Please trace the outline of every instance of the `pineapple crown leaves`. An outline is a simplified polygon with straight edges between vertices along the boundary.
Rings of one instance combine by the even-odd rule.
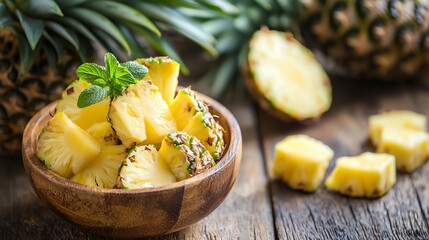
[[[129,85],[137,83],[137,81],[143,79],[146,74],[147,74],[148,70],[145,66],[132,61],[120,64],[116,58],[112,53],[108,53],[105,55],[104,62],[105,66],[103,67],[93,63],[85,63],[79,66],[76,72],[79,78],[92,84],[81,93],[78,98],[77,105],[79,108],[83,108],[99,102],[109,97],[112,99],[117,96],[121,95],[122,93]]]
[[[173,31],[193,41],[212,54],[216,54],[215,39],[213,35],[203,30],[197,19],[186,12],[196,10],[209,13],[213,16],[219,16],[233,13],[237,8],[225,0],[188,0],[184,1],[170,0],[148,0],[144,1],[126,0],[115,1],[109,0],[0,0],[0,30],[7,27],[16,33],[19,42],[20,68],[20,78],[29,71],[40,51],[45,52],[48,58],[49,64],[52,68],[63,61],[66,53],[74,53],[80,57],[82,62],[87,62],[95,55],[93,45],[97,45],[107,52],[112,52],[122,59],[132,59],[149,55],[148,49],[153,49],[163,55],[168,55],[178,60],[182,67],[182,71],[186,73],[187,69],[175,47],[171,42],[171,36],[165,33]]]

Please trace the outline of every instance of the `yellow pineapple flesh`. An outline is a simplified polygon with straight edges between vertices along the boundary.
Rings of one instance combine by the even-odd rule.
[[[197,112],[208,112],[207,108],[204,105],[203,101],[197,96],[196,92],[193,91],[189,88],[179,90],[175,98],[169,105],[170,110],[176,122],[178,131],[182,131],[188,123]]]
[[[160,90],[162,96],[165,101],[169,103],[173,100],[178,83],[178,78],[180,70],[180,64],[175,61],[169,57],[165,56],[160,57],[155,57],[143,59],[137,59],[137,62],[144,65],[148,68],[148,72],[144,78],[144,80],[148,80],[155,84]]]
[[[396,160],[396,166],[397,170],[407,172],[411,172],[420,166],[426,161],[428,154],[427,150],[429,149],[429,137],[427,133],[410,129],[393,126],[384,127],[380,138],[378,147],[377,148],[377,152],[388,153],[394,155]]]
[[[380,139],[384,127],[389,126],[394,126],[404,128],[413,129],[419,131],[426,131],[427,125],[427,121],[426,116],[421,114],[410,111],[404,110],[393,110],[391,111],[384,112],[376,115],[370,116],[369,121],[369,133],[371,141],[376,147],[379,143]]]
[[[93,137],[82,129],[68,118],[64,112],[57,112],[54,116],[43,130],[39,137],[37,152],[37,156],[47,167],[65,178],[69,178],[80,171],[92,161],[93,161],[100,151],[100,143]]]
[[[275,158],[273,168],[274,175],[282,180],[292,188],[310,192],[317,190],[323,179],[327,168],[334,154],[331,148],[319,141],[306,135],[290,135],[275,145]]]
[[[118,174],[118,170],[122,162],[126,158],[125,146],[121,145],[102,145],[99,155],[89,164],[82,170],[72,177],[71,180],[85,185],[97,187],[102,188],[112,188],[115,186]]]
[[[353,156],[341,157],[337,159],[335,168],[328,177],[325,184],[327,188],[338,192],[342,194],[354,197],[378,197],[383,195],[392,188],[396,181],[395,156],[388,154],[366,152],[358,156]]]
[[[162,159],[159,158],[157,151],[154,145],[145,145],[143,146],[137,146],[132,149],[121,165],[117,179],[116,187],[126,189],[149,188],[165,185],[176,182],[175,177]]]
[[[215,162],[209,153],[197,138],[184,132],[173,132],[165,137],[159,150],[159,157],[165,161],[175,176],[178,181],[186,179],[201,173],[215,165]]]
[[[110,123],[106,121],[104,122],[95,123],[85,131],[95,138],[103,145],[116,145],[118,142],[116,135]]]
[[[87,107],[83,108],[77,107],[77,101],[81,92],[85,89],[91,85],[91,84],[83,80],[77,80],[73,82],[63,91],[62,96],[58,103],[56,107],[56,112],[63,112],[74,122],[83,129],[85,130],[90,127],[95,123],[103,122],[107,121],[107,115],[109,107],[109,98],[102,101]]]

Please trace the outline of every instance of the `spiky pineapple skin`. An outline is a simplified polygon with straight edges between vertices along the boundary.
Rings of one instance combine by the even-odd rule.
[[[0,130],[0,156],[17,156],[21,149],[22,132],[27,122],[36,112],[49,103],[57,99],[61,96],[61,92],[75,79],[75,73],[73,69],[80,63],[78,56],[65,52],[64,57],[58,64],[54,70],[49,67],[46,53],[42,50],[36,59],[35,64],[26,75],[21,78],[18,73],[20,68],[20,61],[18,45],[18,41],[13,31],[7,28],[2,28],[0,31]]]

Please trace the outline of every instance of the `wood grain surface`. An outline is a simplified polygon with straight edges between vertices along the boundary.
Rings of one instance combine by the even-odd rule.
[[[429,85],[416,83],[410,84],[354,82],[333,78],[334,96],[333,107],[318,122],[302,124],[281,122],[271,117],[256,106],[247,96],[234,91],[221,100],[234,113],[241,127],[243,139],[243,155],[240,171],[234,187],[223,203],[211,214],[199,222],[179,232],[152,239],[358,239],[429,239],[429,187],[429,162],[412,174],[397,174],[397,182],[393,189],[383,197],[375,199],[348,198],[329,191],[322,186],[314,193],[309,194],[289,189],[285,184],[273,179],[271,171],[275,143],[289,134],[304,133],[319,139],[334,149],[335,156],[328,170],[328,174],[332,169],[337,157],[347,155],[354,155],[374,148],[368,143],[367,122],[368,116],[384,110],[397,109],[407,109],[417,111],[429,116]],[[81,230],[51,211],[37,198],[26,177],[20,159],[0,159],[0,239],[104,239]]]

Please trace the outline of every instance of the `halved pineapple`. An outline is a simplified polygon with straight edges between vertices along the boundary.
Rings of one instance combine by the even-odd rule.
[[[146,132],[146,128],[144,120],[145,119],[144,110],[140,103],[141,102],[134,92],[128,91],[126,90],[123,95],[116,98],[112,100],[109,112],[109,119],[111,124],[122,144],[129,147],[134,143],[138,143],[142,142],[147,139]]]
[[[91,84],[83,80],[77,80],[73,82],[63,91],[62,96],[58,103],[56,107],[56,112],[64,112],[72,121],[85,130],[91,126],[95,123],[103,122],[107,121],[107,115],[109,107],[109,98],[102,101],[92,105],[85,108],[81,108],[77,107],[77,101],[79,96],[82,91],[91,85]]]
[[[86,130],[89,134],[95,138],[103,145],[116,145],[118,141],[110,123],[106,121],[104,122],[95,123]]]
[[[286,33],[275,31],[271,31],[266,28],[264,28],[259,31],[255,32],[249,43],[249,51],[247,61],[248,67],[245,72],[246,76],[246,84],[250,93],[253,95],[261,107],[268,113],[285,120],[293,119],[298,120],[317,118],[329,109],[332,101],[331,92],[332,92],[329,78],[321,65],[310,50],[306,48],[294,38],[291,33]]]
[[[137,59],[136,61],[141,64],[145,65],[149,70],[143,80],[148,80],[155,84],[160,90],[162,96],[165,101],[169,103],[173,100],[178,83],[178,78],[180,70],[180,64],[175,61],[169,57],[165,56],[155,57],[143,59]]]
[[[326,187],[333,190],[352,197],[378,197],[383,195],[392,188],[396,181],[395,161],[395,157],[389,154],[373,153],[366,152],[358,156],[346,157],[341,157],[337,159],[335,168],[326,181]]]
[[[292,188],[311,192],[316,190],[322,182],[327,168],[334,154],[332,149],[318,140],[305,135],[290,135],[275,145],[275,158],[273,168],[274,175],[280,178]]]
[[[118,174],[118,170],[122,162],[126,158],[125,146],[121,145],[102,145],[101,150],[98,156],[89,164],[82,170],[72,177],[71,180],[82,184],[96,187],[105,188],[112,188],[115,186]]]
[[[190,87],[184,89],[180,89],[174,99],[169,105],[170,110],[176,122],[178,131],[182,131],[183,129],[191,119],[197,112],[208,112],[208,110],[201,99],[197,96],[196,92],[192,91]]]
[[[223,136],[224,131],[221,125],[217,122],[215,120],[211,113],[207,112],[197,112],[187,124],[183,129],[183,131],[198,138],[204,146],[210,153],[216,163],[220,159],[225,148]]]
[[[173,132],[165,137],[159,150],[159,157],[165,161],[175,176],[178,181],[186,179],[201,173],[215,165],[215,162],[209,153],[197,138],[184,132]]]
[[[397,170],[406,172],[410,172],[414,171],[417,167],[421,166],[427,159],[427,150],[429,147],[429,138],[428,133],[400,127],[392,126],[384,127],[380,138],[378,147],[377,148],[377,152],[388,153],[394,155],[396,160],[396,166]]]
[[[381,135],[384,127],[388,126],[392,126],[404,128],[413,129],[419,131],[426,131],[427,125],[427,121],[426,116],[415,112],[404,110],[393,110],[370,116],[369,121],[369,133],[371,141],[376,147],[380,140]]]
[[[100,143],[93,137],[82,129],[68,118],[64,112],[57,112],[45,127],[39,137],[37,152],[37,157],[44,162],[47,167],[65,178],[69,178],[80,171],[92,161],[93,161],[100,151]]]
[[[132,149],[121,165],[117,179],[116,187],[125,189],[148,188],[161,186],[176,182],[175,177],[162,159],[158,158],[158,154],[154,145],[145,145],[143,146],[137,146]]]

